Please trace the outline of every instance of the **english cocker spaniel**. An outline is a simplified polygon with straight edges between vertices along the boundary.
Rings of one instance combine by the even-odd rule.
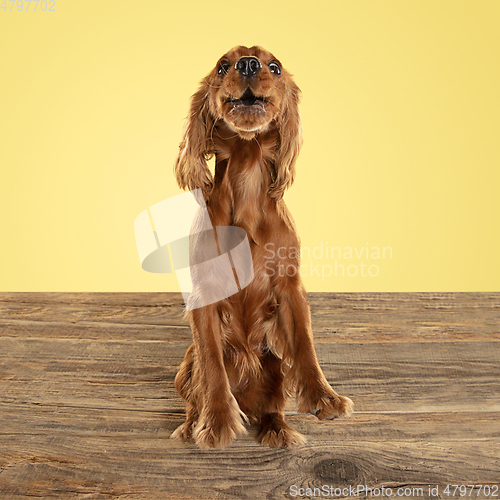
[[[192,98],[188,117],[175,167],[176,178],[181,188],[202,191],[212,226],[237,226],[246,230],[252,255],[254,278],[248,286],[223,300],[188,311],[194,342],[188,350],[175,379],[175,386],[186,404],[186,420],[171,437],[195,442],[202,448],[221,448],[230,444],[237,435],[245,433],[245,422],[260,425],[259,441],[270,446],[287,448],[304,443],[305,438],[285,423],[284,408],[287,395],[295,391],[299,412],[311,413],[321,420],[352,414],[353,404],[349,398],[338,395],[330,386],[322,371],[314,348],[309,305],[299,273],[299,239],[294,222],[283,201],[283,194],[293,181],[296,161],[301,144],[301,129],[298,105],[300,90],[277,58],[261,47],[237,46],[221,57]],[[215,155],[215,171],[213,176],[206,161]]]

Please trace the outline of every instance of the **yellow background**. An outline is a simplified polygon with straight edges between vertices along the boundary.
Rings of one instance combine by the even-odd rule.
[[[500,195],[500,1],[459,0],[336,0],[320,2],[270,1],[81,1],[55,0],[55,11],[20,11],[7,0],[7,12],[0,8],[0,291],[178,291],[175,275],[151,275],[141,269],[134,241],[133,221],[146,207],[179,193],[172,171],[190,95],[222,54],[236,44],[265,46],[281,60],[303,91],[302,107],[304,140],[295,184],[285,196],[306,248],[337,247],[354,249],[391,247],[393,258],[364,260],[379,267],[377,277],[360,277],[362,258],[342,259],[337,264],[357,266],[358,276],[304,276],[307,291],[491,291],[500,289]],[[335,261],[316,250],[313,266],[333,266]]]

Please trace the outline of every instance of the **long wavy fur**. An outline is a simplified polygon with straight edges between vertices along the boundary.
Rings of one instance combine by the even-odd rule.
[[[260,425],[259,438],[264,445],[286,448],[302,444],[305,438],[289,427],[284,420],[284,405],[289,392],[295,388],[299,411],[312,413],[321,419],[350,415],[353,401],[334,392],[323,374],[314,349],[308,300],[300,276],[300,241],[292,218],[282,197],[294,180],[296,162],[302,142],[299,108],[300,90],[275,56],[260,47],[239,46],[224,54],[193,96],[175,168],[176,181],[182,189],[202,189],[213,226],[238,226],[246,230],[252,254],[254,279],[246,288],[223,300],[188,312],[194,343],[189,349],[174,382],[186,405],[186,421],[172,434],[175,439],[195,441],[201,448],[226,447],[237,435],[245,432],[247,422]],[[213,177],[206,162],[215,155],[215,171]]]

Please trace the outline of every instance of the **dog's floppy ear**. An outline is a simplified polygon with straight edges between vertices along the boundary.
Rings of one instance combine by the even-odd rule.
[[[174,167],[177,182],[181,188],[192,190],[200,187],[206,199],[213,187],[213,180],[212,175],[207,165],[207,160],[215,153],[210,136],[214,123],[213,118],[209,110],[209,86],[206,80],[203,80],[198,91],[192,96],[189,114],[185,126],[179,154]]]
[[[295,83],[288,79],[283,109],[278,121],[279,135],[279,142],[276,157],[274,164],[273,180],[270,186],[269,191],[270,196],[276,199],[282,198],[285,190],[293,183],[295,170],[295,164],[302,142],[301,123],[298,105],[300,94],[300,90]]]

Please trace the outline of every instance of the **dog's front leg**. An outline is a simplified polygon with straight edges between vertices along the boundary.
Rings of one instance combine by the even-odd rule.
[[[194,429],[193,438],[201,448],[222,448],[229,445],[238,434],[247,433],[242,420],[243,415],[234,396],[232,395],[228,378],[224,365],[223,354],[223,342],[219,316],[215,305],[210,305],[190,311],[190,320],[197,356],[197,365],[195,369],[198,381],[196,390],[200,391],[196,398],[199,403],[199,418]]]
[[[320,419],[330,419],[342,416],[349,416],[353,410],[353,403],[350,398],[338,395],[332,388],[326,378],[320,366],[314,347],[310,316],[309,304],[307,300],[305,290],[301,287],[286,295],[284,303],[280,305],[281,321],[286,332],[293,361],[293,371],[296,385],[298,408],[301,413],[311,413]]]

